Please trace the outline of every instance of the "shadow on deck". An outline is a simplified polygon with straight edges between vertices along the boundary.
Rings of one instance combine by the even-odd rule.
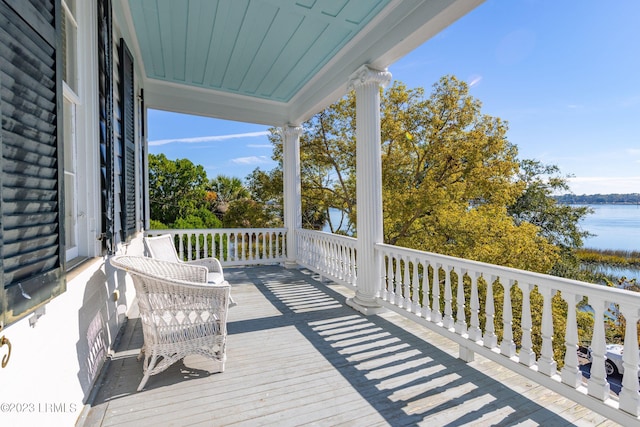
[[[210,425],[322,425],[391,426],[531,425],[554,426],[577,425],[616,425],[602,417],[481,357],[468,364],[456,358],[458,345],[391,312],[366,318],[343,304],[350,291],[337,285],[320,283],[308,270],[291,270],[271,266],[225,270],[225,276],[232,285],[234,298],[239,305],[231,309],[228,326],[227,363],[225,373],[209,373],[213,364],[196,356],[187,358],[149,380],[144,391],[137,393],[136,388],[142,376],[142,363],[135,360],[143,341],[139,318],[130,319],[88,412],[80,422],[84,426]]]

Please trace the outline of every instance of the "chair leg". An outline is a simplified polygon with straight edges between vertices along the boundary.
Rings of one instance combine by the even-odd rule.
[[[158,357],[155,353],[150,357],[145,357],[144,365],[143,367],[144,375],[136,391],[141,391],[144,387],[150,376],[151,371],[155,366],[157,362]]]

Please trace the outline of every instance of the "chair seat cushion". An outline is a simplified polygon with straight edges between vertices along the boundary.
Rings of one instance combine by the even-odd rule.
[[[222,273],[218,272],[209,272],[207,278],[207,282],[209,283],[216,284],[220,284],[224,282],[224,277]]]

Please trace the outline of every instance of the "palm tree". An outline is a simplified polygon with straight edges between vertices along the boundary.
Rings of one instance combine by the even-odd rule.
[[[245,187],[240,179],[236,177],[231,177],[223,175],[219,175],[209,182],[209,191],[215,193],[214,209],[219,215],[223,215],[229,209],[229,204],[235,201],[249,198],[250,196],[249,190]]]

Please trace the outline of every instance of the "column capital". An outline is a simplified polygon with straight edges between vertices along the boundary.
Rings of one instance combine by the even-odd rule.
[[[348,84],[348,89],[354,89],[368,83],[377,83],[381,87],[386,87],[391,80],[392,76],[386,69],[382,70],[373,69],[367,65],[363,65],[355,72],[350,76]]]
[[[301,126],[297,125],[293,125],[289,124],[281,128],[281,133],[283,137],[288,138],[297,138],[301,136],[303,132],[303,128]]]

